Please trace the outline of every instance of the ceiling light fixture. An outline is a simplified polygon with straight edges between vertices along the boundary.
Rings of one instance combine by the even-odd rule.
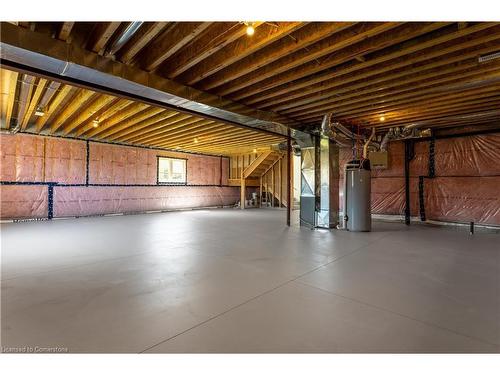
[[[193,141],[196,145],[199,141],[197,137],[195,137]]]
[[[257,149],[255,147],[253,150],[253,153],[257,153]]]
[[[381,115],[383,116],[380,116],[380,121],[383,122],[385,121],[385,116]]]
[[[45,115],[45,112],[43,108],[41,107],[37,107],[36,111],[35,112],[35,116],[41,117]]]
[[[500,58],[500,52],[497,52],[492,54],[484,56],[480,56],[478,59],[479,63],[481,63],[493,60],[494,59]]]
[[[94,119],[92,122],[93,123],[93,127],[96,128],[99,126],[99,121],[98,119]]]
[[[253,22],[245,22],[246,28],[246,34],[249,36],[253,36],[255,32],[255,29],[253,25]]]

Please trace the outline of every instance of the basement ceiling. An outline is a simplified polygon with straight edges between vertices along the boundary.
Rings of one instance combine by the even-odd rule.
[[[2,99],[1,104],[1,118],[2,130],[71,137],[137,145],[150,146],[211,154],[219,154],[224,155],[234,153],[249,152],[255,149],[267,149],[273,144],[284,142],[281,137],[210,120],[195,116],[81,88],[5,69],[0,69]]]
[[[280,115],[285,125],[306,128],[316,127],[325,113],[332,112],[334,120],[353,126],[385,128],[421,123],[436,128],[499,123],[500,97],[500,58],[480,62],[480,58],[500,52],[500,23],[470,22],[254,22],[255,32],[253,36],[246,35],[245,25],[240,22],[29,22],[18,22],[19,27],[56,38],[109,58],[248,107]]]

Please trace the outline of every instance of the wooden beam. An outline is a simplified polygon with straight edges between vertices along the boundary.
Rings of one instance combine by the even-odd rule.
[[[268,151],[263,153],[250,164],[242,173],[242,178],[248,178],[252,173],[254,171],[258,168],[258,166],[272,154],[272,151]]]
[[[27,109],[22,120],[20,130],[23,131],[25,130],[37,107],[38,103],[41,98],[44,91],[46,85],[48,81],[42,77],[38,82],[37,86],[33,95],[30,101]]]
[[[36,132],[41,132],[49,121],[49,119],[51,123],[53,117],[57,111],[61,110],[61,107],[65,100],[66,100],[78,90],[76,88],[71,86],[65,85],[60,90],[56,95],[53,101],[49,103],[48,107],[45,112],[44,116],[40,117],[36,121]]]
[[[275,201],[275,192],[276,194],[275,185],[275,178],[274,167],[274,163],[271,169],[271,182],[272,186],[271,193],[271,207],[275,208],[274,207]]]
[[[152,71],[158,68],[163,62],[189,43],[191,42],[199,35],[210,26],[210,22],[179,22],[175,23],[165,31],[149,45],[147,49],[139,56],[138,63],[142,68],[148,71]]]
[[[128,124],[122,124],[114,128],[110,129],[111,134],[105,134],[102,136],[112,140],[128,140],[134,137],[135,134],[144,132],[152,126],[159,127],[164,126],[170,123],[171,119],[178,116],[178,112],[165,110],[132,125]]]
[[[140,126],[138,123],[138,128],[126,135],[116,138],[122,140],[127,140],[138,141],[147,140],[155,138],[160,138],[166,135],[170,131],[182,128],[185,125],[187,125],[201,121],[200,118],[185,114],[181,113],[175,113],[174,115],[168,118],[164,121],[159,122],[147,127],[144,129],[140,128]],[[210,119],[205,121],[211,121]]]
[[[68,41],[68,39],[75,24],[75,22],[63,22],[59,30],[57,38],[63,41]]]
[[[7,98],[4,99],[6,104],[5,125],[6,129],[10,129],[10,124],[12,117],[16,96],[17,82],[19,74],[13,71],[10,74],[9,80],[8,93]]]
[[[237,39],[246,35],[246,30],[243,24],[231,22],[220,22],[212,25],[201,38],[195,41],[187,48],[185,48],[174,55],[167,65],[161,71],[162,75],[171,79],[176,77],[200,62],[209,56],[220,50]],[[257,29],[263,22],[256,22],[254,25]]]
[[[165,29],[169,22],[145,22],[139,29],[118,53],[118,59],[124,63],[127,64],[131,63],[137,54],[151,42]]]
[[[147,110],[150,106],[144,103],[132,102],[132,103],[106,120],[102,122],[98,128],[94,128],[85,135],[88,137],[93,137],[98,136],[102,133],[107,131],[118,124],[127,119],[132,118],[143,111]]]
[[[405,24],[388,22],[378,27],[374,26],[363,32],[349,36],[338,36],[339,43],[324,49],[327,51],[331,50],[335,51],[322,59],[320,64],[310,60],[305,54],[302,59],[306,63],[301,66],[294,63],[287,66],[278,67],[274,72],[260,72],[260,77],[257,76],[258,71],[254,72],[251,76],[246,78],[253,82],[256,80],[267,89],[273,88],[289,82],[313,75],[344,63],[351,61],[354,57],[389,47],[446,26],[446,23],[409,23]],[[241,100],[257,94],[256,90],[241,90],[249,86],[243,81],[246,77],[242,77],[241,82],[231,82],[234,86],[221,92],[217,91],[218,95],[226,95],[229,93],[237,100]],[[315,50],[318,49],[316,54],[323,56],[320,44]],[[276,76],[277,72],[283,74]],[[360,65],[364,63],[355,62]]]
[[[259,69],[255,69],[252,73],[235,80],[216,90],[217,94],[223,96],[231,94],[236,97],[240,97],[240,94],[234,95],[243,89],[256,84],[274,76],[305,64],[311,61],[315,67],[322,67],[326,61],[318,62],[321,59],[330,58],[333,53],[375,35],[380,34],[395,28],[402,23],[385,22],[375,22],[373,23],[361,23],[352,27],[335,34],[330,37],[320,41],[307,49],[299,50],[284,57]],[[386,45],[391,42],[387,35],[384,40]],[[362,51],[366,52],[369,48],[363,48]]]
[[[246,179],[245,184],[246,187],[258,187],[259,185],[259,180],[257,179]],[[241,179],[239,178],[235,178],[237,179],[228,179],[227,185],[230,186],[238,186],[238,188],[241,184]]]
[[[183,128],[187,125],[204,121],[199,118],[187,115],[181,114],[177,114],[170,118],[165,121],[166,122],[161,122],[152,126],[145,131],[141,130],[137,130],[130,134],[125,137],[121,137],[118,139],[137,142],[148,141],[155,139],[160,139],[171,136],[170,131],[179,129]],[[205,123],[210,123],[212,120],[205,120]]]
[[[398,69],[392,69],[389,74],[379,75],[377,71],[372,69],[373,75],[370,72],[358,74],[361,80],[355,81],[351,79],[340,79],[323,82],[321,86],[300,90],[294,95],[289,95],[289,99],[282,97],[282,99],[271,100],[265,107],[272,106],[274,111],[284,112],[288,109],[295,108],[329,97],[333,100],[344,99],[360,95],[358,89],[363,89],[363,93],[372,86],[377,92],[383,84],[384,89],[393,86],[413,82],[421,78],[425,73],[427,77],[432,77],[432,73],[443,73],[448,72],[450,68],[454,69],[459,65],[469,62],[477,66],[477,57],[479,53],[490,51],[494,48],[489,46],[485,48],[459,51],[452,56],[448,55],[444,58],[435,59],[428,63],[424,61],[417,66],[410,69],[406,67],[401,67]],[[281,105],[273,106],[274,103],[282,103]],[[309,95],[301,92],[308,91]]]
[[[282,111],[290,116],[295,116],[299,113],[304,114],[312,111],[325,105],[332,105],[336,103],[338,109],[347,106],[351,106],[356,103],[372,103],[375,99],[384,97],[390,100],[398,99],[398,94],[411,91],[416,94],[418,88],[425,88],[430,86],[435,83],[445,83],[451,81],[458,81],[466,76],[491,71],[491,65],[479,66],[475,62],[467,63],[461,64],[454,64],[449,69],[442,68],[432,72],[420,75],[415,74],[406,79],[397,79],[386,83],[381,91],[379,84],[371,84],[371,82],[366,86],[360,85],[361,90],[349,91],[347,94],[330,97],[306,104],[299,102],[298,106]]]
[[[245,209],[246,191],[245,178],[242,173],[242,175],[240,185],[240,205],[241,209]]]
[[[259,208],[262,208],[262,193],[263,189],[262,180],[262,176],[260,176],[259,179],[260,184],[259,185]]]
[[[281,58],[290,54],[299,49],[305,48],[321,40],[347,28],[356,24],[352,22],[319,22],[317,23],[311,23],[293,33],[288,37],[282,39],[267,48],[258,51],[254,53],[248,58],[231,65],[223,70],[218,74],[206,79],[197,86],[204,90],[210,90],[227,83]]]
[[[56,116],[52,122],[50,133],[53,134],[71,120],[73,116],[75,116],[78,111],[82,111],[85,106],[94,100],[99,94],[89,90],[85,90],[81,89],[76,96],[72,98],[70,103]]]
[[[108,108],[103,112],[99,114],[99,120],[101,124],[106,120],[110,118],[119,112],[120,112],[129,106],[133,104],[133,102],[129,100],[124,99],[120,99],[113,104],[110,108]],[[93,122],[88,122],[84,124],[76,130],[76,136],[79,137],[84,135],[90,130],[94,129]]]
[[[205,59],[202,64],[198,64],[179,77],[179,81],[192,85],[212,75],[230,65],[254,53],[260,49],[290,34],[306,24],[302,22],[280,22],[275,25],[267,24],[261,25],[253,37],[245,37],[239,38],[226,46],[226,47],[212,54]]]
[[[98,119],[100,113],[114,103],[118,102],[118,98],[108,95],[100,95],[95,97],[94,101],[86,108],[82,111],[68,123],[63,127],[62,132],[65,136],[69,134],[84,123],[91,122]]]
[[[496,32],[488,30],[496,24],[490,23],[481,23],[461,31],[443,32],[439,31],[442,35],[415,42],[404,42],[399,48],[385,53],[379,54],[363,63],[349,63],[344,67],[331,71],[327,70],[322,73],[294,80],[294,82],[261,92],[245,102],[254,105],[261,103],[264,105],[256,105],[260,108],[271,107],[278,103],[299,98],[323,89],[324,84],[328,89],[328,83],[335,83],[334,78],[338,85],[356,81],[364,80],[375,75],[427,60],[450,53],[463,50],[470,47],[479,45],[497,38]],[[477,32],[486,33],[480,37],[458,42],[456,40]],[[432,51],[419,52],[432,47]],[[282,100],[269,100],[281,96]],[[408,55],[413,56],[408,59]]]
[[[394,90],[388,93],[386,92],[376,96],[371,100],[381,99],[386,95],[393,100],[411,97],[431,93],[445,93],[448,91],[459,90],[472,85],[481,85],[488,84],[489,80],[498,78],[498,74],[494,72],[498,69],[494,67],[489,69],[485,69],[481,71],[464,72],[459,78],[454,76],[450,77],[439,78],[411,86],[404,86],[399,90]],[[307,110],[300,111],[302,115],[295,117],[300,120],[304,120],[338,108],[338,104],[326,103],[321,103]],[[350,100],[349,103],[361,102],[367,100],[364,96],[357,99]]]
[[[130,116],[123,120],[113,126],[109,126],[102,132],[93,136],[99,136],[100,139],[110,139],[115,134],[120,131],[128,128],[143,121],[145,121],[156,116],[161,114],[165,112],[164,108],[152,107],[147,107],[147,108]]]
[[[122,22],[98,22],[94,28],[91,34],[87,43],[87,48],[93,52],[102,54],[108,42],[112,36],[118,28]]]

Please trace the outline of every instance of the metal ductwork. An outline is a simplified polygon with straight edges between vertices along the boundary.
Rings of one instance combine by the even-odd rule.
[[[142,25],[145,22],[139,21],[131,22],[129,24],[117,40],[113,42],[113,44],[106,50],[105,55],[113,56],[116,52],[120,50],[132,37]]]
[[[431,136],[432,132],[430,128],[424,129],[420,129],[413,124],[408,126],[402,127],[396,127],[390,128],[383,138],[380,144],[380,150],[384,152],[387,148],[387,145],[389,141],[397,140],[401,140],[413,138],[418,138]]]
[[[24,75],[20,83],[19,95],[18,102],[16,124],[10,133],[16,133],[20,130],[21,124],[27,109],[29,105],[31,91],[35,78],[29,75]]]
[[[46,76],[82,84],[97,90],[119,94],[140,100],[146,100],[153,104],[219,121],[250,128],[274,134],[287,136],[288,128],[281,123],[286,121],[293,125],[300,126],[298,122],[274,113],[257,110],[178,83],[142,69],[121,63],[88,51],[77,46],[49,38],[44,35],[31,32],[7,23],[1,23],[2,40],[0,42],[0,56],[4,65],[18,70],[32,71]]]

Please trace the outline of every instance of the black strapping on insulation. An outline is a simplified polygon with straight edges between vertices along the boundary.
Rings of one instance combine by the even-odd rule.
[[[418,195],[419,193],[419,207],[420,217],[421,221],[426,221],[425,209],[424,192],[424,176],[419,176]]]
[[[428,167],[429,167],[428,177],[431,178],[435,177],[435,138],[433,138],[430,140],[429,147],[429,163]]]
[[[88,186],[89,184],[89,176],[90,154],[90,149],[89,140],[87,140],[86,143],[86,180],[85,185]]]
[[[49,184],[48,187],[48,218],[50,221],[53,217],[53,206],[54,184]]]

